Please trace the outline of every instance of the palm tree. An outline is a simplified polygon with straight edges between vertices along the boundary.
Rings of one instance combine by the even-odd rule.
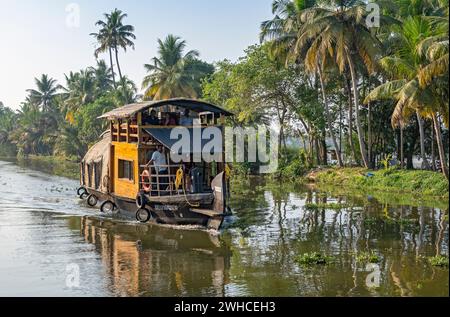
[[[186,42],[179,37],[172,35],[168,35],[164,41],[158,39],[159,48],[158,49],[158,57],[154,57],[151,64],[143,65],[149,74],[143,80],[142,86],[145,91],[144,98],[149,99],[158,100],[184,96],[185,97],[198,98],[197,90],[200,82],[194,78],[199,78],[198,74],[199,70],[194,67],[188,67],[190,61],[199,56],[198,52],[194,50],[188,51],[185,55]]]
[[[112,77],[110,69],[106,64],[107,63],[103,60],[99,60],[96,67],[90,67],[89,69],[93,74],[95,78],[96,83],[96,87],[98,91],[99,95],[112,90],[113,82]]]
[[[8,142],[10,132],[15,128],[15,124],[14,124],[16,117],[16,116],[15,112],[8,107],[5,107],[3,103],[0,100],[0,144],[3,144]]]
[[[73,124],[74,122],[74,115],[77,110],[82,106],[87,104],[93,101],[98,96],[97,93],[96,78],[93,70],[89,68],[76,73],[71,72],[69,75],[65,75],[67,84],[67,87],[63,88],[65,91],[65,101],[64,103],[66,115],[66,120]]]
[[[136,95],[137,89],[135,83],[126,76],[125,76],[119,81],[118,86],[116,92],[117,99],[119,100],[121,104],[128,104],[136,102],[137,98]]]
[[[101,20],[97,21],[95,25],[100,27],[99,33],[91,33],[91,35],[95,37],[99,45],[95,52],[96,58],[101,53],[108,51],[110,59],[111,71],[113,77],[113,81],[115,82],[114,67],[113,63],[112,50],[114,52],[120,79],[123,78],[118,57],[119,52],[119,48],[123,48],[126,52],[127,47],[132,47],[134,50],[134,43],[132,40],[137,39],[133,32],[135,28],[131,25],[123,25],[123,20],[128,15],[117,9],[117,8],[109,14],[104,13],[105,21]]]
[[[392,125],[402,127],[411,115],[417,113],[425,117],[430,117],[433,121],[441,162],[443,174],[448,178],[448,172],[439,121],[437,113],[443,114],[444,120],[448,127],[448,99],[444,96],[448,96],[448,30],[434,35],[434,28],[426,17],[409,17],[398,32],[401,36],[398,40],[401,48],[396,55],[385,57],[380,62],[384,69],[395,79],[377,87],[367,97],[365,102],[382,99],[393,99],[397,101],[392,118]],[[436,41],[439,37],[442,41]]]
[[[10,136],[11,141],[16,145],[19,151],[17,155],[21,156],[22,155],[27,156],[30,154],[51,154],[48,147],[44,142],[46,125],[43,121],[44,116],[38,105],[31,103],[28,97],[28,100],[22,104],[21,108],[18,112],[17,129],[13,130]]]
[[[116,84],[114,68],[112,52],[112,45],[113,39],[112,30],[108,28],[108,24],[105,22],[100,20],[95,24],[102,27],[99,33],[91,33],[90,35],[95,37],[99,45],[95,51],[94,54],[96,58],[102,53],[108,51],[109,54],[111,75],[113,80],[114,87]],[[104,15],[108,18],[107,14]]]
[[[55,79],[49,77],[45,74],[42,74],[41,79],[35,78],[35,83],[38,89],[28,89],[29,97],[31,102],[41,107],[42,111],[49,112],[53,111],[54,104],[53,102],[59,88]]]
[[[113,47],[115,54],[119,76],[122,81],[122,77],[123,78],[118,57],[119,48],[121,48],[126,52],[127,48],[130,47],[133,49],[135,48],[133,40],[137,39],[133,32],[134,32],[135,28],[131,25],[124,25],[122,20],[128,16],[121,11],[116,8],[111,14],[109,23],[113,31],[113,39],[114,37]]]
[[[272,7],[272,11],[275,16],[273,20],[264,21],[261,25],[261,32],[260,37],[261,41],[270,40],[270,49],[272,56],[287,65],[291,62],[297,62],[299,53],[295,52],[295,48],[300,30],[304,23],[301,19],[301,15],[303,11],[314,6],[316,1],[302,1],[280,0],[274,0]],[[322,95],[322,100],[325,110],[326,119],[330,137],[331,137],[335,150],[339,166],[343,168],[343,163],[341,155],[341,150],[336,140],[336,137],[333,131],[333,126],[331,114],[325,88],[324,70],[317,59],[312,67],[306,68],[314,74],[318,74]]]
[[[391,35],[389,42],[393,43],[391,48],[394,53],[380,60],[380,64],[388,76],[393,80],[405,80],[405,83],[410,83],[417,87],[417,82],[416,78],[418,69],[420,69],[423,59],[417,51],[417,45],[425,38],[432,35],[433,31],[431,25],[421,17],[409,17],[403,22],[402,26],[394,26]],[[423,160],[423,168],[427,169],[429,168],[425,154],[425,136],[423,124],[423,119],[419,109],[413,109],[418,121],[419,127],[421,155]],[[399,127],[403,129],[406,117],[403,119],[404,106],[402,103],[398,103],[394,111],[392,123],[394,127]],[[376,95],[373,95],[365,100],[370,101]]]
[[[304,10],[301,14],[301,21],[305,22],[300,28],[295,47],[297,54],[306,51],[305,61],[311,68],[316,65],[319,58],[324,59],[328,53],[335,61],[337,66],[342,73],[349,71],[352,84],[354,106],[356,113],[356,123],[361,155],[365,168],[369,167],[368,157],[361,120],[359,99],[360,99],[358,87],[359,78],[357,70],[357,63],[362,63],[370,74],[375,70],[376,61],[381,55],[381,43],[368,28],[366,22],[367,14],[366,5],[353,0],[342,0],[340,1],[331,1],[331,5],[327,7],[315,7]],[[385,26],[396,21],[381,14],[380,19]]]
[[[449,93],[448,89],[449,75],[449,35],[448,4],[446,11],[444,11],[443,16],[435,17],[429,19],[437,31],[436,35],[428,37],[418,44],[417,50],[426,60],[423,67],[418,71],[418,80],[421,89],[430,90],[435,98],[436,102],[427,108],[432,118],[436,136],[440,158],[442,171],[448,180],[448,167],[442,137],[440,125],[438,118],[438,112],[442,116],[445,126],[449,128]]]

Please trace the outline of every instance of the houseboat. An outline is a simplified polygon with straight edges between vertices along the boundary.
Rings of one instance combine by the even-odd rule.
[[[93,207],[100,203],[100,212],[113,213],[144,223],[151,222],[174,225],[198,225],[218,230],[229,213],[228,203],[229,197],[229,168],[225,162],[224,126],[226,117],[233,116],[230,112],[212,104],[198,100],[184,99],[169,99],[171,100],[152,101],[126,105],[98,117],[109,121],[109,130],[102,135],[100,141],[91,148],[81,162],[80,185],[77,193],[81,199],[86,199],[89,206]],[[200,152],[207,141],[219,145],[213,148],[215,160],[205,160]],[[188,135],[187,146],[183,147],[181,152],[174,153],[174,146],[181,141]],[[206,133],[212,128],[220,134]],[[172,133],[174,128],[187,133]],[[178,154],[176,161],[173,154]]]

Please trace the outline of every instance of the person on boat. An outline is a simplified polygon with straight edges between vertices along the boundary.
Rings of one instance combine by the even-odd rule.
[[[151,110],[150,115],[151,116],[145,116],[144,120],[144,125],[160,125],[160,121],[155,110]]]
[[[180,120],[180,124],[181,126],[192,127],[193,125],[193,119],[194,118],[190,117],[190,110],[186,108]]]
[[[166,113],[165,119],[163,123],[164,126],[177,126],[177,119],[174,115],[170,113]]]
[[[150,160],[147,165],[147,168],[151,166],[153,163],[155,171],[158,175],[168,175],[167,163],[166,158],[164,151],[164,149],[162,145],[158,145],[156,151],[152,153]],[[166,188],[167,187],[169,182],[167,177],[159,177],[160,189],[162,188]],[[157,181],[156,177],[152,182],[153,183],[157,182]]]

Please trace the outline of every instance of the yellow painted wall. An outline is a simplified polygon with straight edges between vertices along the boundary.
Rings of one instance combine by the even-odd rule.
[[[139,190],[139,172],[138,151],[138,147],[136,144],[132,144],[119,142],[113,142],[114,148],[114,185],[115,195],[121,197],[135,199]],[[133,161],[134,175],[134,181],[119,179],[118,162],[120,160]]]

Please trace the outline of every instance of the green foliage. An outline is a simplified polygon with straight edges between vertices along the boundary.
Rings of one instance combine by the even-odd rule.
[[[277,173],[280,177],[288,179],[297,180],[301,177],[304,176],[310,167],[308,161],[306,152],[302,149],[298,150],[298,149],[287,148],[282,150],[279,161],[279,164]]]
[[[2,102],[0,102],[0,157],[15,157],[17,149],[15,145],[11,141],[9,137],[14,128],[14,123],[16,119],[16,114],[9,108],[4,106]]]
[[[284,111],[288,111],[289,106],[292,106],[297,103],[292,93],[302,85],[300,79],[297,75],[294,67],[286,68],[280,67],[280,64],[270,58],[267,45],[262,46],[251,46],[245,52],[245,56],[239,59],[237,63],[232,63],[226,60],[218,63],[216,73],[211,76],[209,80],[203,83],[203,94],[205,99],[213,103],[220,104],[235,114],[235,123],[239,125],[251,125],[264,123],[269,124],[268,118],[277,116]]]
[[[362,252],[357,254],[356,257],[357,262],[362,263],[379,263],[381,258],[372,251],[369,252]]]
[[[444,267],[448,268],[449,266],[449,260],[448,256],[445,256],[440,255],[436,256],[428,258],[429,263],[433,266],[440,267]]]
[[[427,171],[408,171],[395,168],[389,168],[388,170],[372,171],[373,177],[366,176],[369,171],[361,168],[345,168],[343,169],[328,169],[317,172],[315,180],[319,183],[327,183],[344,186],[350,188],[374,189],[384,191],[414,193],[424,195],[448,198],[449,192],[448,182],[444,176],[438,173]]]
[[[169,35],[163,40],[158,39],[158,56],[153,58],[150,64],[145,64],[144,66],[148,74],[143,80],[142,86],[145,91],[144,95],[147,100],[160,100],[181,97],[198,98],[201,94],[201,82],[214,71],[213,66],[198,59],[199,55],[198,51],[192,50],[185,53],[186,42],[179,37],[173,35]]]
[[[383,160],[381,160],[381,164],[382,164],[385,170],[388,170],[390,165],[390,161],[392,160],[392,156],[393,155],[389,154],[388,155],[387,154]]]
[[[326,265],[330,264],[334,261],[334,257],[327,256],[317,252],[314,252],[310,253],[306,253],[299,255],[295,258],[295,261],[299,264],[303,266],[322,265]]]
[[[307,203],[306,205],[305,203],[305,208],[309,210],[317,210],[324,209],[335,210],[339,210],[350,207],[352,205],[347,204],[337,203]]]

